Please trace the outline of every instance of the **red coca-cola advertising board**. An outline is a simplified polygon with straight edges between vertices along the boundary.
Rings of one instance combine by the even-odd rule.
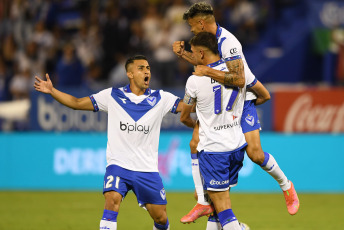
[[[334,88],[332,89],[307,89],[291,91],[278,91],[273,94],[274,130],[283,132],[296,133],[301,132],[322,133],[327,132],[335,133],[344,132],[344,88]]]

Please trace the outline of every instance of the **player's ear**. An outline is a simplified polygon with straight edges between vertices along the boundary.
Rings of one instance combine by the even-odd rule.
[[[204,30],[204,21],[205,20],[201,19],[198,21],[201,27],[202,31]]]
[[[133,73],[132,72],[128,72],[126,73],[129,79],[133,79]]]

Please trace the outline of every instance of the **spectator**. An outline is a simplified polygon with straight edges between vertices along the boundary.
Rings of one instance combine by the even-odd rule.
[[[77,87],[82,85],[84,72],[85,70],[75,53],[75,48],[71,43],[67,43],[64,47],[63,50],[63,54],[61,58],[58,62],[56,69],[57,79],[58,86],[62,88],[65,87]]]

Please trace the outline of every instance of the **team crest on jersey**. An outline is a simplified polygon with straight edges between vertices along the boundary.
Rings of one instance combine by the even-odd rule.
[[[249,113],[245,119],[246,122],[251,126],[255,125],[254,124],[254,117],[249,115]]]
[[[166,198],[166,192],[164,188],[161,190],[160,191],[160,195],[163,200],[167,199]]]
[[[156,103],[156,101],[157,101],[155,96],[151,96],[146,99],[149,104],[153,107]]]

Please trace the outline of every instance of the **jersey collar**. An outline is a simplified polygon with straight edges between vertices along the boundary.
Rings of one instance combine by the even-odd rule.
[[[222,31],[222,30],[221,26],[217,23],[217,29],[216,33],[216,37],[218,40],[221,35]]]
[[[129,84],[125,86],[124,85],[123,90],[127,93],[131,93],[132,92],[130,88],[130,84]],[[149,87],[144,93],[144,95],[150,95],[151,94],[151,90]]]
[[[207,66],[212,68],[217,66],[225,62],[224,61],[224,60],[221,59],[213,63],[208,64]]]

